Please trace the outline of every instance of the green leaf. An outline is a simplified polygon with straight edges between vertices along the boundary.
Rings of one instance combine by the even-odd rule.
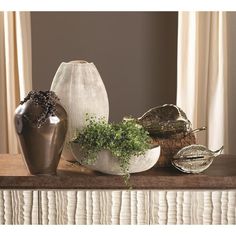
[[[121,170],[123,171],[125,183],[128,184],[129,174],[129,164],[131,156],[137,156],[145,153],[145,151],[149,149],[150,141],[149,133],[145,131],[143,127],[137,124],[134,119],[124,120],[119,123],[107,123],[104,118],[100,119],[96,119],[96,117],[90,117],[86,116],[87,126],[80,131],[77,131],[77,138],[72,142],[78,143],[82,150],[84,158],[84,163],[88,164],[92,164],[96,161],[98,152],[99,152],[105,149],[110,150],[113,155],[118,158]]]

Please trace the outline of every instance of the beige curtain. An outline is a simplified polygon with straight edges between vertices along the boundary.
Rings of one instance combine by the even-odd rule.
[[[177,105],[181,107],[186,113],[188,117],[192,122],[194,128],[207,126],[207,132],[198,136],[198,142],[209,147],[211,149],[217,149],[223,144],[227,153],[228,149],[228,122],[227,91],[227,63],[226,22],[226,12],[179,12],[178,33],[178,67],[177,90]]]
[[[0,130],[1,134],[0,149],[0,153],[19,153],[13,120],[15,110],[19,103],[32,88],[31,67],[31,37],[30,14],[29,12],[0,12]]]

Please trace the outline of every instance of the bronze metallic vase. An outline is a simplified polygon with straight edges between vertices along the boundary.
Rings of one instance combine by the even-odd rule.
[[[34,175],[55,175],[63,148],[67,130],[67,114],[63,107],[61,106],[57,97],[54,92],[50,91],[45,92],[41,91],[37,92],[31,91],[16,109],[14,121],[16,130],[26,165],[30,173]]]

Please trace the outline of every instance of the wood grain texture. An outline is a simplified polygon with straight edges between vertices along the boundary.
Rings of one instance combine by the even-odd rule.
[[[169,191],[147,190],[113,190],[115,191],[107,190],[82,190],[84,191],[69,190],[65,191],[61,190],[53,191],[41,191],[42,217],[39,221],[45,224],[125,224],[186,224],[236,224],[236,190],[226,191]]]
[[[41,191],[42,217],[40,221],[44,224],[126,224],[149,224],[149,191],[109,191],[111,190],[103,191],[93,191],[89,190],[79,191],[70,190],[66,191]]]
[[[21,156],[17,155],[0,155],[0,189],[115,189],[127,189],[121,176],[109,175],[103,174],[89,170],[77,164],[72,164],[61,159],[56,176],[35,176],[29,175]],[[165,168],[153,168],[147,171],[131,175],[130,182],[134,190],[135,189],[164,189],[162,190],[171,189],[236,189],[236,158],[232,156],[223,155],[220,157],[216,158],[212,165],[207,170],[200,174],[185,174],[171,167]]]
[[[38,224],[38,218],[39,220],[38,211],[38,191],[22,190],[0,190],[0,224]]]
[[[167,191],[149,190],[52,190],[32,191],[28,190],[0,190],[0,224],[42,224],[46,225],[50,224],[54,225],[59,224],[80,224],[84,225],[99,224],[115,224],[113,225],[123,224],[127,225],[134,224],[232,224],[236,224],[236,190],[224,191],[219,190],[211,191],[175,191],[171,190]]]
[[[131,175],[131,182],[134,190],[127,190],[120,176],[104,175],[64,161],[60,163],[57,176],[29,176],[20,156],[0,155],[0,224],[89,224],[213,224],[236,224],[236,172],[235,168],[236,158],[224,156],[214,161],[213,165],[204,173],[197,175],[189,175],[183,174],[172,168],[154,168],[149,171]]]

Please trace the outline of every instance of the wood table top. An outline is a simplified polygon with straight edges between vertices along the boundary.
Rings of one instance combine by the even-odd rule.
[[[34,176],[29,174],[23,160],[21,155],[0,154],[0,189],[129,189],[124,183],[122,176],[110,175],[104,174],[90,170],[78,164],[74,164],[61,159],[57,171],[57,175],[53,176]],[[216,158],[208,169],[199,174],[186,174],[179,171],[173,167],[164,168],[154,167],[148,171],[132,174],[130,178],[130,184],[132,185],[132,189],[160,189],[164,190],[175,189],[236,189],[236,156],[228,155],[221,155]]]

